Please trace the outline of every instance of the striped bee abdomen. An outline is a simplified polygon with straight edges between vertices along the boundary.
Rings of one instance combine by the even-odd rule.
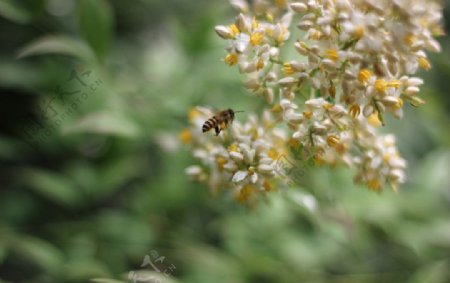
[[[206,132],[215,127],[219,124],[219,123],[218,119],[214,116],[213,117],[209,119],[204,123],[202,128],[202,132]]]

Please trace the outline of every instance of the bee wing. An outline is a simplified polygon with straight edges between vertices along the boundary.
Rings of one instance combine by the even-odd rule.
[[[211,108],[202,106],[196,106],[196,110],[197,110],[203,115],[207,117],[211,117],[215,115],[214,111]]]

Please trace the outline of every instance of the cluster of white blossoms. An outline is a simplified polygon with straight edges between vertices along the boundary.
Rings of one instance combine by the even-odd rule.
[[[197,107],[190,110],[188,115],[191,127],[182,131],[179,136],[181,140],[192,147],[193,155],[201,161],[201,165],[194,165],[187,168],[186,173],[193,180],[207,182],[213,193],[223,188],[229,188],[234,191],[235,198],[240,202],[252,203],[256,201],[258,195],[263,195],[273,189],[272,179],[277,177],[276,164],[277,159],[283,152],[287,135],[282,129],[274,128],[277,124],[270,112],[265,110],[260,120],[254,115],[249,115],[247,123],[242,124],[237,121],[228,130],[223,132],[218,136],[203,134],[201,129],[204,122],[215,114],[209,108]]]
[[[215,28],[218,35],[229,42],[224,62],[231,66],[236,66],[245,78],[243,84],[251,92],[267,100],[267,108],[259,121],[251,116],[246,124],[235,124],[217,138],[192,132],[200,131],[201,123],[195,122],[189,132],[196,139],[192,141],[194,155],[202,160],[202,165],[188,168],[188,174],[208,183],[212,188],[229,187],[244,195],[251,195],[250,191],[266,189],[277,174],[271,168],[274,157],[288,153],[290,149],[303,149],[320,154],[314,156],[315,164],[336,165],[342,164],[356,169],[355,181],[377,191],[381,191],[387,184],[395,189],[406,180],[404,172],[407,163],[399,155],[393,135],[383,136],[377,133],[377,127],[385,124],[385,115],[389,114],[401,119],[406,102],[416,107],[426,103],[420,96],[420,90],[423,80],[415,75],[420,68],[426,70],[431,68],[426,52],[440,52],[440,44],[433,38],[442,35],[442,7],[438,0],[299,0],[295,1],[279,0],[231,0],[231,5],[240,12],[232,24]],[[290,38],[294,32],[300,37],[289,43]],[[202,112],[201,122],[212,114]],[[292,58],[283,58],[283,54],[293,54]],[[294,52],[283,52],[290,47]]]

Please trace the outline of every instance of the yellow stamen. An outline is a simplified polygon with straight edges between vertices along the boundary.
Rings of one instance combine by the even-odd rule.
[[[404,103],[404,102],[401,98],[397,98],[397,103],[392,107],[395,109],[401,109],[403,107]]]
[[[380,93],[385,93],[385,91],[386,91],[388,87],[388,83],[384,80],[383,79],[379,79],[375,81],[374,85],[376,90]]]
[[[334,135],[331,135],[327,137],[327,143],[330,147],[337,148],[339,146],[340,138],[338,136]]]
[[[412,34],[408,35],[404,38],[404,43],[409,46],[411,46],[417,41],[417,37]]]
[[[275,148],[271,148],[268,152],[268,156],[271,158],[275,160],[279,157],[279,153],[278,152]]]
[[[187,129],[183,129],[179,134],[179,138],[184,144],[188,144],[192,142],[192,134],[190,130],[186,128]]]
[[[232,66],[238,63],[238,55],[235,53],[231,53],[226,56],[224,60],[226,64],[229,64],[227,65]]]
[[[269,192],[273,190],[273,187],[269,181],[265,180],[264,180],[262,184],[262,185],[267,193],[268,192]]]
[[[245,202],[249,199],[252,194],[254,190],[253,186],[249,184],[243,186],[240,190],[236,195],[236,200],[241,203]]]
[[[306,119],[310,119],[311,118],[313,113],[310,111],[304,111],[303,114]]]
[[[388,87],[392,87],[398,89],[401,85],[402,83],[398,80],[392,80],[388,82],[387,85]]]
[[[374,179],[370,180],[367,183],[368,188],[375,191],[381,191],[381,185],[379,181]]]
[[[353,36],[358,39],[362,38],[364,36],[365,32],[365,31],[363,26],[360,26],[356,27],[353,33]]]
[[[239,152],[238,146],[235,144],[233,144],[229,146],[228,149],[229,152]]]
[[[278,8],[282,8],[286,7],[286,0],[275,0],[275,4]]]
[[[321,31],[317,30],[313,30],[309,32],[308,39],[313,40],[319,40],[321,39],[323,34],[322,33]]]
[[[233,24],[229,26],[230,31],[233,38],[238,34],[240,33],[240,31],[238,27],[237,28],[236,24]]]
[[[264,68],[265,64],[264,60],[261,58],[257,61],[256,68],[258,70],[260,70]]]
[[[285,75],[291,75],[295,73],[295,71],[293,67],[292,68],[292,64],[288,63],[284,63],[283,66],[282,70]]]
[[[270,22],[272,23],[274,20],[273,15],[269,14],[271,13],[266,13],[266,19]]]
[[[219,169],[223,169],[225,164],[227,163],[227,159],[226,158],[221,156],[217,156],[216,158],[216,162],[219,168]]]
[[[191,108],[188,112],[188,120],[191,122],[193,122],[196,118],[200,116],[202,114],[195,108]]]
[[[325,57],[335,62],[337,62],[339,59],[339,55],[337,51],[338,50],[332,49],[328,49],[327,51],[326,49],[326,53]]]
[[[367,118],[370,125],[372,125],[374,127],[378,127],[382,126],[381,120],[380,122],[377,112],[373,113]]]
[[[290,138],[288,142],[288,144],[291,148],[296,149],[300,146],[300,143],[298,139]]]
[[[254,46],[257,46],[262,44],[263,40],[263,34],[259,32],[255,32],[257,33],[252,33],[250,37],[250,44]]]
[[[418,61],[420,68],[421,68],[427,71],[431,69],[431,65],[427,58],[423,57],[419,57]]]
[[[372,76],[373,75],[371,71],[367,69],[364,69],[360,71],[358,75],[358,81],[362,84],[363,84],[367,83]]]
[[[333,106],[333,104],[326,102],[323,106],[324,109],[326,110],[330,110]]]
[[[350,106],[350,107],[348,111],[351,116],[355,119],[358,117],[361,111],[360,107],[358,106],[360,105],[354,105]]]

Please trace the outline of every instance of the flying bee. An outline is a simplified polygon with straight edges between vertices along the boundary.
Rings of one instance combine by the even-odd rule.
[[[202,133],[207,132],[213,128],[215,129],[216,136],[218,136],[221,131],[221,130],[225,129],[228,125],[232,123],[235,117],[235,113],[243,112],[245,111],[234,111],[231,109],[227,109],[219,112],[204,123],[202,129]]]

